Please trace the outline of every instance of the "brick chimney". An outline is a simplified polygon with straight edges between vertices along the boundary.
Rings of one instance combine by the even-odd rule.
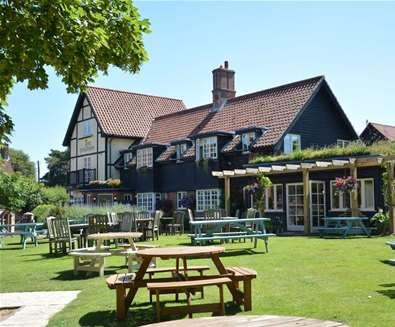
[[[235,83],[234,78],[235,72],[229,69],[228,61],[224,61],[224,66],[221,65],[219,68],[212,70],[213,78],[213,88],[212,92],[213,96],[213,106],[212,111],[218,111],[222,109],[226,102],[226,100],[235,97],[236,92],[235,89]]]

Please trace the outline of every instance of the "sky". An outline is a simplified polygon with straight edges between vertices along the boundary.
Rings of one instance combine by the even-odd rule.
[[[145,37],[145,45],[151,59],[141,67],[141,72],[134,75],[112,68],[107,76],[99,76],[93,85],[142,93],[179,98],[189,107],[211,102],[212,78],[211,71],[228,59],[231,69],[236,71],[236,92],[240,95],[323,74],[357,132],[361,133],[367,121],[395,125],[395,2],[211,2],[186,2],[150,1],[135,3],[143,17],[150,19],[152,32]],[[25,83],[16,84],[8,100],[9,106],[8,111],[15,124],[11,146],[26,151],[32,160],[41,162],[41,174],[45,171],[44,159],[51,149],[63,149],[62,143],[78,94],[68,94],[60,79],[50,70],[49,87],[45,90],[28,91]]]

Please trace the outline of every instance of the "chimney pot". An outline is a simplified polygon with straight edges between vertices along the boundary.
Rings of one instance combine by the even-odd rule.
[[[228,61],[225,61],[224,64],[225,69],[228,69],[229,65],[228,66]]]
[[[235,73],[233,70],[229,70],[229,65],[228,61],[224,61],[224,69],[222,65],[218,68],[212,71],[213,75],[213,88],[212,92],[213,96],[213,106],[212,111],[217,111],[221,109],[224,105],[228,99],[235,97],[236,92],[235,89],[235,84],[234,77]]]

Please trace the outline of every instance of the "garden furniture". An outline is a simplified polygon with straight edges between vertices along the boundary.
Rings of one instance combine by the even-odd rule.
[[[265,223],[271,220],[268,218],[247,218],[241,219],[233,217],[224,217],[220,220],[210,220],[204,221],[200,220],[191,222],[195,229],[195,233],[191,235],[192,241],[195,245],[197,243],[201,245],[213,240],[228,240],[245,238],[254,240],[254,247],[257,248],[257,239],[263,239],[265,244],[266,252],[268,252],[268,238],[276,234],[266,233]],[[239,228],[239,231],[233,232],[223,232],[223,227],[230,224],[230,226],[235,226]],[[204,226],[210,226],[210,232],[202,230]]]
[[[71,251],[71,250],[76,248],[75,244],[76,242],[80,243],[79,236],[74,236],[71,231],[68,219],[66,218],[59,218],[59,217],[51,220],[54,236],[55,250],[57,254],[58,246],[62,253],[67,253],[67,250]]]
[[[80,271],[93,272],[98,272],[100,277],[104,276],[104,258],[108,256],[112,256],[110,252],[102,251],[99,252],[94,249],[84,248],[86,249],[79,249],[70,252],[70,256],[72,256],[74,260],[74,276]]]
[[[154,215],[154,219],[150,221],[149,222],[147,226],[145,228],[146,236],[147,238],[149,234],[149,237],[153,240],[155,239],[155,235],[157,240],[159,239],[160,222],[163,215],[163,211],[159,210],[156,210]]]
[[[209,246],[207,247],[180,247],[154,248],[137,251],[137,256],[143,260],[140,267],[136,274],[121,274],[110,276],[106,281],[109,288],[116,290],[116,307],[117,318],[121,320],[125,319],[126,312],[132,303],[137,292],[141,288],[146,288],[148,283],[171,282],[184,281],[205,280],[215,278],[226,277],[230,278],[232,282],[226,284],[232,296],[234,302],[239,305],[246,301],[248,303],[252,300],[245,298],[251,296],[251,294],[245,293],[239,289],[236,283],[232,279],[233,274],[228,272],[218,256],[225,251],[223,247],[215,246]],[[143,279],[149,267],[150,261],[155,258],[168,259],[176,259],[176,269],[173,278],[163,278]],[[216,267],[218,274],[205,276],[191,276],[187,275],[188,269],[187,260],[192,258],[211,259]],[[184,291],[179,289],[174,289],[174,293],[178,293]],[[182,260],[183,265],[181,267],[178,261]]]
[[[385,243],[390,246],[394,251],[395,249],[395,241],[389,241]],[[390,259],[387,261],[391,264],[395,265],[395,259]]]
[[[74,222],[69,220],[69,224],[70,228],[71,231],[74,236],[78,237],[78,246],[79,248],[83,248],[87,246],[87,236],[89,224],[88,223],[80,222]]]
[[[176,211],[175,213],[174,211],[174,219],[171,223],[167,224],[167,231],[168,231],[170,235],[174,235],[178,232],[180,235],[184,233],[184,212],[180,211]]]
[[[188,313],[189,318],[192,318],[193,313],[210,312],[215,312],[224,315],[225,313],[223,290],[223,286],[232,282],[230,278],[224,277],[200,280],[192,280],[169,282],[158,282],[148,283],[147,287],[149,291],[154,291],[156,295],[156,318],[159,323],[162,315],[166,315],[170,316],[178,314]],[[196,288],[201,288],[207,286],[218,286],[219,292],[220,302],[207,304],[192,305],[191,296],[191,292]],[[174,290],[185,292],[187,296],[187,305],[168,307],[170,308],[161,307],[160,298],[161,291]]]
[[[325,223],[324,227],[317,228],[319,232],[321,239],[324,235],[333,234],[340,234],[344,238],[349,235],[364,234],[369,237],[371,236],[371,230],[364,225],[363,221],[367,221],[369,219],[366,217],[345,217],[339,216],[341,217],[329,217],[323,218]]]
[[[21,223],[17,224],[0,224],[0,248],[6,246],[3,239],[7,236],[13,236],[17,235],[21,237],[20,242],[24,250],[26,248],[26,244],[29,237],[33,243],[34,242],[35,246],[38,246],[37,235],[37,228],[43,226],[43,224],[37,223]]]
[[[227,316],[211,317],[195,318],[187,321],[188,326],[193,327],[241,327],[239,326],[248,327],[299,327],[307,326],[314,327],[348,327],[348,326],[339,322],[331,321],[325,321],[300,317],[267,315],[257,316],[240,315],[238,316]],[[145,327],[185,327],[186,321],[182,319],[175,320],[145,325]]]
[[[141,211],[136,213],[136,221],[137,231],[143,233],[142,239],[145,240],[147,239],[147,229],[149,225],[149,224],[153,222],[154,218],[152,218],[150,213],[147,211]]]

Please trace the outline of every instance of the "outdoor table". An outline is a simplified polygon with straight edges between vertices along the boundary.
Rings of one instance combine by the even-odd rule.
[[[145,288],[148,282],[175,281],[175,278],[160,278],[148,280],[143,278],[151,261],[152,260],[157,258],[166,259],[176,259],[176,275],[183,271],[185,276],[187,269],[187,259],[196,258],[204,258],[211,259],[217,269],[220,276],[224,275],[228,276],[228,272],[218,256],[225,251],[223,247],[215,246],[209,246],[207,247],[180,247],[154,248],[146,249],[137,251],[137,256],[142,259],[141,265],[134,278],[126,295],[122,294],[117,294],[117,315],[118,319],[125,319],[126,311],[130,306],[139,288]],[[227,286],[231,293],[234,301],[238,304],[242,303],[244,295],[238,291],[233,283],[227,284]],[[203,276],[194,276],[188,278],[199,279],[206,278]],[[181,260],[184,262],[181,268],[179,262]]]
[[[279,326],[296,327],[300,326],[323,327],[349,327],[339,322],[318,320],[299,317],[265,315],[264,315],[262,316],[231,316],[209,317],[190,319],[186,321],[184,319],[164,322],[146,325],[145,327],[184,327],[186,324],[191,327],[215,327],[219,326],[224,327],[262,327],[269,326],[274,327]]]
[[[175,217],[167,216],[163,217],[161,217],[160,220],[161,228],[161,232],[165,231],[167,235],[167,231],[166,229],[167,225],[174,222],[175,221]],[[163,226],[163,230],[162,228]]]
[[[87,223],[76,223],[74,224],[72,223],[71,222],[69,226],[72,234],[77,234],[80,236],[79,243],[80,241],[79,247],[86,247],[87,239],[87,230],[89,226],[89,224]]]
[[[134,239],[142,237],[142,233],[138,232],[109,232],[107,233],[101,233],[91,234],[87,236],[87,239],[94,240],[96,241],[96,250],[100,250],[102,246],[104,241],[108,240],[127,239],[129,240],[130,246],[133,250],[137,250],[137,249],[134,243]]]
[[[338,217],[329,217],[323,218],[325,222],[325,227],[320,230],[325,232],[325,228],[329,229],[332,228],[339,229],[344,228],[343,237],[345,237],[350,234],[360,234],[362,233],[369,237],[370,237],[371,233],[369,229],[364,225],[363,221],[366,221],[370,218],[364,217],[345,217],[342,216]]]
[[[0,224],[0,248],[4,246],[3,242],[3,238],[6,236],[19,235],[21,238],[20,243],[24,250],[26,247],[26,242],[29,237],[35,244],[35,246],[38,246],[37,237],[37,227],[41,227],[45,224],[41,223],[20,223],[16,224]]]
[[[149,224],[154,222],[154,218],[150,217],[145,217],[143,218],[136,218],[136,220],[137,230],[143,232],[142,239],[145,240],[147,239],[146,235],[147,229],[147,227]]]

